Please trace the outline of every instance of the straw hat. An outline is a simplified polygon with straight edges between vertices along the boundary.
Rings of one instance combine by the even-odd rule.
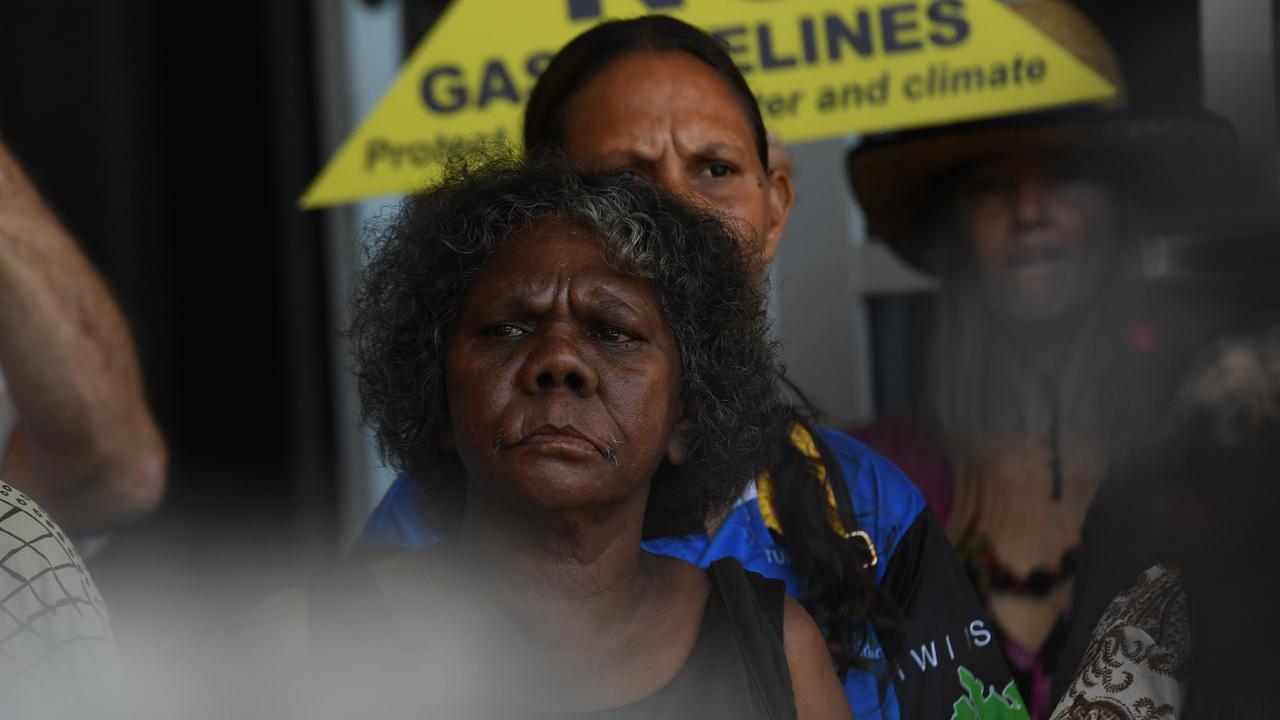
[[[931,272],[936,262],[926,234],[930,205],[940,180],[956,170],[998,156],[1051,152],[1104,160],[1132,192],[1165,200],[1227,191],[1236,150],[1235,133],[1227,122],[1209,113],[1158,113],[1128,109],[1124,85],[1113,51],[1097,29],[1076,9],[1062,0],[1025,0],[1009,3],[1010,9],[1117,87],[1117,95],[1105,101],[870,137],[847,155],[847,170],[851,186],[868,219],[870,233],[888,244],[902,259],[920,269]]]

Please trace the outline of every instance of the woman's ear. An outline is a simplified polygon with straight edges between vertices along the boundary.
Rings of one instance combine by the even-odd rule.
[[[765,263],[770,263],[775,256],[785,230],[790,211],[795,199],[795,193],[790,179],[794,171],[794,165],[781,140],[773,132],[768,132],[768,167],[766,171],[766,181],[769,192],[769,199],[767,223],[762,240],[761,254]]]
[[[768,224],[763,238],[762,257],[766,264],[773,261],[785,230],[790,210],[794,202],[795,194],[788,172],[779,168],[769,170],[767,181],[770,186]]]
[[[693,423],[687,414],[677,422],[669,437],[666,454],[666,460],[671,464],[677,466],[683,465],[687,459],[687,440],[693,428]]]

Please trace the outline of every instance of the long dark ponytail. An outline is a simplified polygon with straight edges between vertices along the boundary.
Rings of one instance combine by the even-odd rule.
[[[773,509],[782,531],[779,540],[804,588],[803,605],[824,632],[831,656],[841,674],[851,668],[867,666],[860,658],[868,639],[865,630],[870,624],[887,655],[892,658],[899,644],[900,611],[876,581],[873,549],[859,537],[846,537],[858,530],[857,516],[841,466],[816,428],[821,415],[792,382],[784,381],[798,401],[787,423],[775,431],[776,458],[771,468]],[[793,440],[797,426],[811,437],[819,459],[811,459]],[[842,535],[833,526],[833,514],[846,533]],[[835,501],[835,509],[830,505],[828,486]],[[819,476],[819,466],[825,472],[825,480]]]

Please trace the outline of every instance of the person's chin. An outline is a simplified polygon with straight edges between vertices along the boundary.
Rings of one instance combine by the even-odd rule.
[[[616,484],[611,467],[600,457],[593,459],[572,453],[541,452],[537,453],[523,453],[512,458],[515,462],[501,480],[503,493],[536,510],[564,510],[596,504],[610,496]]]
[[[1044,282],[1006,284],[999,291],[988,297],[990,304],[996,315],[1011,325],[1033,327],[1038,325],[1055,323],[1066,311],[1065,295],[1054,283]]]
[[[1057,298],[1064,295],[1064,291],[1073,281],[1073,275],[1070,264],[1061,259],[1045,259],[1011,264],[1002,283],[1006,287],[1006,291],[1012,301],[1044,306],[1049,305]]]

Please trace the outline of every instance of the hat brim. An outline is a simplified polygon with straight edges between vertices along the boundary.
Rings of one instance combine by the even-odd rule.
[[[994,157],[1045,152],[1088,155],[1105,161],[1112,170],[1121,174],[1127,193],[1167,200],[1229,193],[1237,176],[1236,137],[1228,122],[1207,113],[1190,115],[1111,113],[1082,116],[1056,112],[928,129],[869,139],[847,155],[847,173],[855,196],[866,214],[871,235],[886,243],[902,259],[921,270],[932,272],[935,264],[928,238],[929,215],[940,180],[959,170]]]

